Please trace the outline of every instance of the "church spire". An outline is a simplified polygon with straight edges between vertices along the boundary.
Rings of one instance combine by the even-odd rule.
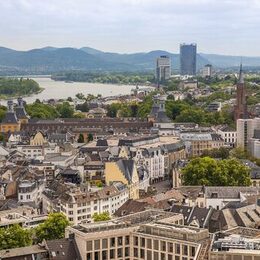
[[[240,84],[244,84],[244,78],[243,73],[242,62],[240,65],[239,78],[238,83]]]

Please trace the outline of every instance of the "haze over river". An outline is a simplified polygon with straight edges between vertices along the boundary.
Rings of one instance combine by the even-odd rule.
[[[132,85],[124,85],[106,84],[96,83],[78,82],[74,82],[54,81],[49,78],[45,77],[32,77],[40,86],[40,87],[45,89],[40,93],[36,94],[23,98],[28,103],[33,103],[36,99],[43,100],[47,100],[52,98],[55,99],[66,99],[70,97],[74,98],[77,93],[83,93],[86,97],[88,94],[92,94],[96,95],[100,94],[104,97],[110,96],[130,94],[131,90],[136,87]],[[7,101],[1,100],[1,104],[5,105]]]

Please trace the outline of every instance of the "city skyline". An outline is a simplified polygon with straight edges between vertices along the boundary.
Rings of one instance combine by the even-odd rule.
[[[117,0],[108,1],[102,0],[98,4],[80,0],[74,1],[51,1],[37,2],[30,0],[15,0],[0,2],[0,13],[3,21],[0,31],[2,40],[0,46],[21,50],[40,48],[45,46],[66,47],[70,46],[76,48],[88,46],[110,52],[130,53],[139,52],[147,52],[152,50],[161,49],[176,53],[178,53],[180,43],[189,43],[196,42],[198,46],[198,52],[243,56],[260,56],[260,52],[257,47],[260,42],[260,37],[255,33],[260,24],[260,18],[258,14],[260,9],[260,3],[255,0],[224,1],[208,0],[190,0],[183,2],[176,0],[164,0],[159,2],[152,0],[125,0],[121,1]]]

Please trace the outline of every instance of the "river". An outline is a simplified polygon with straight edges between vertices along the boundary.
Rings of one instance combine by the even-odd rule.
[[[86,96],[89,94],[97,95],[100,94],[104,97],[110,96],[130,94],[132,89],[136,87],[132,85],[124,85],[106,84],[96,83],[78,82],[74,82],[54,81],[49,78],[45,77],[31,77],[39,84],[41,88],[45,89],[40,93],[25,97],[24,96],[24,100],[28,103],[33,103],[37,99],[42,100],[40,101],[51,99],[51,98],[56,99],[66,99],[70,97],[74,98],[77,93],[82,93]],[[1,100],[2,105],[6,104],[6,100]]]

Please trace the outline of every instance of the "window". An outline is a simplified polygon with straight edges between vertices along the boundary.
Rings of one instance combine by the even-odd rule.
[[[180,244],[175,244],[175,250],[176,254],[180,254]]]
[[[126,236],[125,239],[125,245],[129,245],[129,236]]]
[[[168,243],[168,252],[172,252],[171,253],[173,252],[173,244],[172,243]]]
[[[138,259],[138,248],[134,248],[134,257],[137,257]]]
[[[107,260],[107,255],[108,257],[107,251],[102,251],[102,260]]]
[[[161,241],[161,251],[166,251],[166,242],[165,241]]]
[[[115,245],[115,238],[111,238],[110,241],[110,247],[114,247]]]
[[[118,237],[118,246],[122,246],[123,242],[123,238],[122,237]]]
[[[120,259],[123,255],[123,249],[122,248],[118,248],[117,251],[117,255]]]
[[[111,249],[110,252],[110,258],[113,259],[115,258],[115,249]]]
[[[125,247],[125,257],[128,257],[129,255],[129,247]]]
[[[140,249],[140,258],[143,259],[144,259],[145,255],[145,253],[144,249]]]
[[[99,250],[100,248],[100,240],[95,240],[94,243],[94,248],[95,250]]]
[[[137,246],[138,246],[138,237],[134,237],[134,245]]]
[[[145,247],[145,238],[141,238],[141,247]]]
[[[147,241],[147,248],[151,249],[152,247],[152,243],[151,239],[147,239],[146,243]]]
[[[159,250],[159,245],[158,240],[154,240],[153,242],[154,250]]]
[[[102,248],[107,248],[108,246],[108,240],[106,239],[102,239]]]
[[[92,245],[92,241],[87,241],[87,251],[92,251],[93,250]]]
[[[188,255],[188,246],[187,245],[183,245],[183,250],[182,254],[184,255]]]

